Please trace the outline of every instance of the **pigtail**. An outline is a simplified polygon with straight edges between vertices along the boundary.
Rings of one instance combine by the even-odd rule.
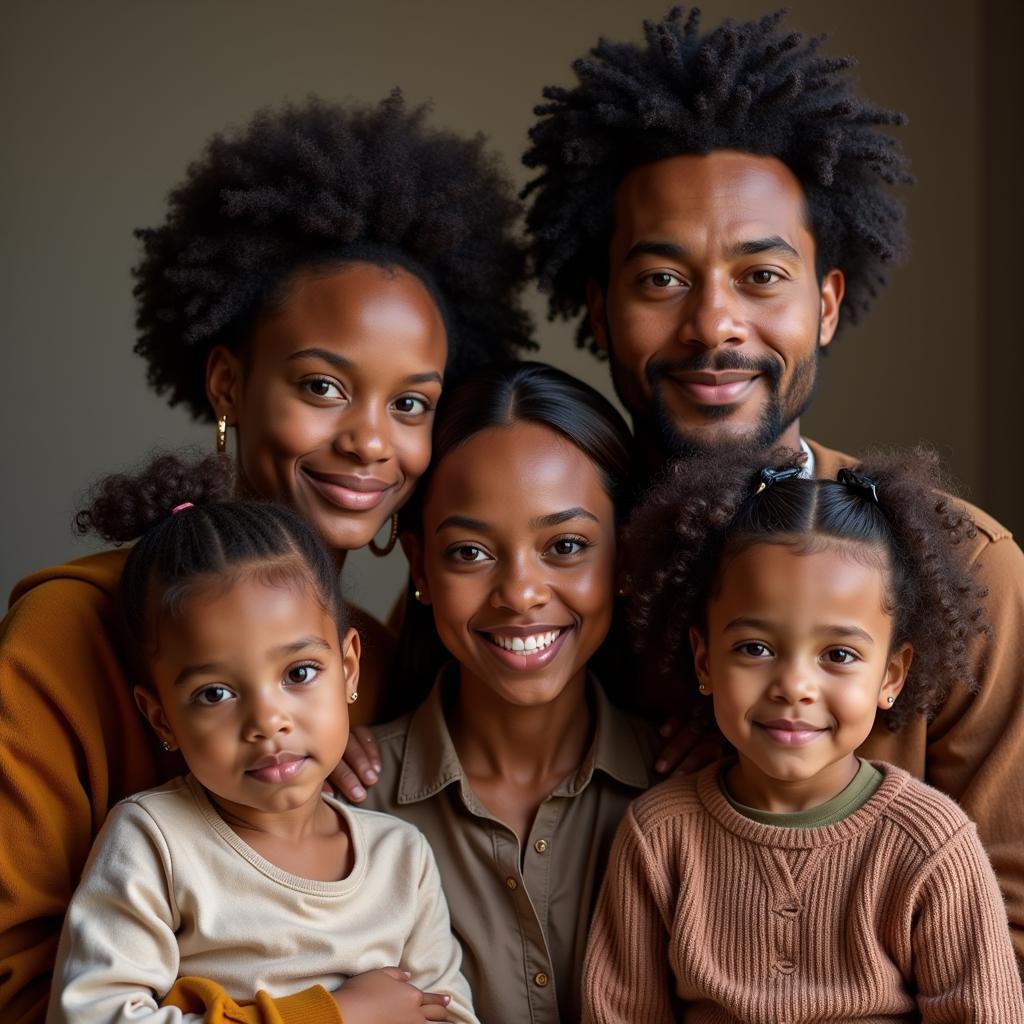
[[[891,600],[895,624],[893,645],[910,642],[916,651],[903,691],[885,720],[896,732],[914,717],[932,717],[958,684],[975,693],[980,685],[972,669],[971,647],[991,634],[983,615],[984,590],[971,575],[966,546],[976,535],[977,528],[963,504],[949,494],[948,484],[942,477],[937,453],[925,446],[903,451],[880,450],[867,454],[855,471],[875,482],[879,509],[888,523],[893,537]]]
[[[74,527],[79,535],[95,533],[108,542],[120,544],[136,540],[157,524],[171,515],[173,509],[187,502],[197,506],[227,500],[234,489],[232,463],[222,455],[213,454],[190,462],[172,452],[155,456],[143,469],[133,474],[119,473],[102,478],[90,492],[87,505],[75,514]]]
[[[635,647],[648,668],[656,675],[673,681],[679,687],[684,714],[699,715],[689,631],[691,625],[703,626],[707,597],[732,525],[739,519],[750,502],[784,502],[788,499],[781,486],[759,494],[761,466],[767,463],[780,470],[803,466],[803,454],[781,449],[768,458],[739,450],[713,458],[681,460],[670,464],[637,508],[626,532],[625,552],[630,594],[630,624]]]

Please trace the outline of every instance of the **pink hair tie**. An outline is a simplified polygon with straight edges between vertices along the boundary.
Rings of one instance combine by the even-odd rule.
[[[194,507],[194,504],[191,502],[184,502],[174,507],[171,511],[172,516],[173,515],[186,509]]]

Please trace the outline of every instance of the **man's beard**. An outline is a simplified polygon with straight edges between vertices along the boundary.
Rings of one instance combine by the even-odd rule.
[[[794,366],[793,374],[785,393],[780,395],[781,368],[778,362],[769,358],[752,359],[733,351],[703,352],[683,361],[652,360],[645,369],[650,395],[650,409],[645,419],[664,456],[668,458],[690,457],[716,451],[725,443],[737,443],[755,450],[767,450],[775,446],[783,433],[810,405],[816,389],[820,347],[816,344],[811,355]],[[680,429],[663,397],[663,387],[669,375],[701,371],[724,371],[728,370],[748,371],[760,375],[767,388],[767,400],[759,420],[748,429],[714,441],[704,440],[701,431]],[[734,407],[725,405],[698,408],[708,421],[727,419]]]

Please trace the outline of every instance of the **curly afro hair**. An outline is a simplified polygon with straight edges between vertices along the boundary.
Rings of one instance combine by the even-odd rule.
[[[746,24],[730,20],[702,35],[699,10],[674,7],[661,22],[644,22],[646,46],[602,41],[573,66],[579,84],[571,89],[549,86],[542,91],[548,102],[534,108],[540,119],[529,133],[533,144],[523,158],[526,166],[542,170],[521,195],[535,195],[526,219],[540,285],[550,293],[550,317],[573,318],[584,308],[587,280],[607,280],[606,257],[615,190],[634,166],[675,156],[730,149],[778,158],[789,167],[803,187],[817,249],[818,273],[838,267],[846,276],[846,298],[839,321],[858,319],[887,280],[885,269],[905,256],[902,207],[881,185],[912,182],[898,142],[877,130],[880,125],[904,125],[904,116],[874,107],[855,95],[848,73],[854,59],[822,57],[817,51],[824,38],[780,31],[783,11]],[[577,343],[597,351],[586,316],[577,331]]]
[[[467,139],[425,126],[426,106],[409,110],[397,90],[376,106],[340,106],[312,98],[304,104],[258,112],[242,133],[214,135],[200,160],[190,166],[184,183],[170,194],[167,218],[160,227],[136,231],[145,251],[134,273],[138,336],[135,351],[147,361],[149,383],[173,404],[184,403],[195,418],[212,418],[205,392],[205,359],[215,343],[238,350],[261,311],[277,300],[290,275],[300,269],[362,260],[408,269],[422,279],[440,305],[449,334],[449,372],[454,375],[474,364],[512,357],[517,350],[533,348],[530,318],[519,303],[526,276],[525,248],[512,231],[521,210],[497,161],[484,151],[483,137]]]
[[[835,543],[855,557],[883,568],[887,581],[887,609],[893,616],[893,648],[909,641],[916,653],[902,692],[885,720],[895,732],[917,715],[931,716],[956,685],[978,688],[971,669],[970,649],[979,634],[987,636],[981,603],[984,593],[972,579],[956,549],[977,531],[964,507],[941,490],[937,456],[926,448],[901,452],[875,452],[854,470],[868,481],[812,480],[794,476],[759,488],[767,460],[754,461],[742,452],[675,462],[637,510],[629,529],[626,557],[633,588],[631,619],[637,642],[663,677],[675,681],[687,714],[698,722],[707,717],[696,690],[689,626],[706,627],[705,609],[729,558],[755,543],[787,544],[807,553]],[[771,461],[775,471],[801,466],[805,456],[783,451]],[[870,482],[875,484],[877,503],[870,494]]]

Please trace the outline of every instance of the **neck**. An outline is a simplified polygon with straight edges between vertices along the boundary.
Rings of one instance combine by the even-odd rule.
[[[290,842],[299,843],[312,837],[333,834],[339,830],[337,814],[323,801],[320,791],[299,806],[280,811],[267,811],[235,803],[206,790],[208,797],[230,828],[243,838],[256,834],[269,836]]]
[[[829,765],[809,779],[781,780],[767,775],[756,764],[741,753],[737,762],[729,771],[726,780],[729,791],[736,801],[750,807],[772,813],[798,813],[822,805],[843,791],[857,774],[860,765],[857,757],[852,753]]]
[[[578,767],[583,760],[590,734],[590,715],[585,696],[585,669],[581,669],[552,701],[537,705],[516,705],[503,699],[484,683],[466,678],[466,672],[461,673],[458,698],[449,715],[449,727],[456,750],[467,774],[518,782],[551,777],[563,778]]]

